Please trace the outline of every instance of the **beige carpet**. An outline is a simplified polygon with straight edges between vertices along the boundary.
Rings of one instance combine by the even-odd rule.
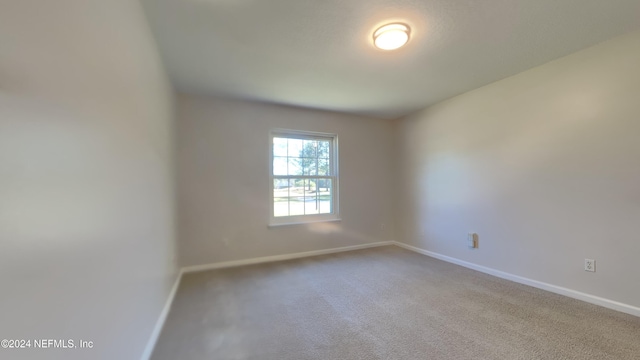
[[[280,262],[190,274],[184,277],[153,355],[152,360],[229,359],[482,359],[640,359],[640,318],[635,317],[497,278],[392,246]]]

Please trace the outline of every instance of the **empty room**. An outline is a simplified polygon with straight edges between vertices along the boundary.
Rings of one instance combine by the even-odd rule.
[[[23,360],[262,360],[341,359],[640,360],[640,0],[54,0],[0,0],[0,359]]]

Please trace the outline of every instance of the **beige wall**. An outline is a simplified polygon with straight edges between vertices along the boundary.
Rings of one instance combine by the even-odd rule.
[[[640,279],[637,265],[640,252],[640,98],[640,32],[635,32],[574,54],[435,105],[397,123],[401,181],[395,188],[399,190],[397,225],[399,240],[438,253],[510,273],[640,307]],[[479,233],[479,250],[466,248],[467,231]],[[597,259],[597,273],[583,272],[584,258]]]
[[[0,10],[0,339],[66,339],[94,341],[94,349],[0,349],[0,359],[140,359],[176,276],[172,154],[172,91],[162,68],[138,2],[125,0],[101,1],[60,0],[46,1],[19,0],[1,2]]]
[[[180,257],[183,266],[315,250],[392,240],[390,197],[394,179],[390,171],[391,159],[391,122],[339,114],[248,102],[230,101],[181,94],[178,101],[177,162],[178,166]],[[279,128],[336,133],[339,139],[340,201],[341,222],[268,228],[269,212],[269,157],[269,130],[273,128]]]

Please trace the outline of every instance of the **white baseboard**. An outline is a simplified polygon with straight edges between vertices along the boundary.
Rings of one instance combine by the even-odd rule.
[[[349,251],[362,249],[383,246],[393,245],[394,241],[384,241],[379,242],[335,248],[294,253],[254,258],[205,264],[201,265],[189,266],[182,268],[182,273],[189,273],[215,269],[232,267],[255,264],[293,259],[328,254]]]
[[[151,356],[165,322],[174,299],[178,288],[182,278],[183,272],[181,269],[178,274],[176,279],[158,319],[153,330],[149,340],[147,344],[141,357],[141,360],[149,360]]]
[[[584,293],[574,290],[523,277],[465,261],[415,247],[401,242],[393,241],[394,245],[428,256],[468,268],[501,278],[544,290],[576,299],[632,315],[640,317],[640,308],[608,299]]]

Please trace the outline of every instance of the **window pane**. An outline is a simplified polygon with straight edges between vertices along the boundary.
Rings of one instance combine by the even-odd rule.
[[[317,171],[317,162],[315,158],[301,158],[300,157],[299,162],[302,172],[303,170],[303,175],[316,175]]]
[[[274,179],[274,195],[273,193],[274,198],[280,198],[289,197],[289,184],[288,186],[289,180],[287,179]]]
[[[289,197],[289,215],[293,216],[296,215],[304,215],[305,191],[305,179],[290,179]]]
[[[310,158],[316,158],[316,152],[317,144],[318,142],[314,140],[303,140],[303,146],[302,150],[301,157]]]
[[[333,213],[332,198],[332,179],[318,179],[317,182],[318,188],[318,193],[319,213],[324,214]]]
[[[289,179],[274,179],[274,191],[273,195],[274,199],[274,217],[287,216],[289,215]]]
[[[301,162],[299,158],[290,158],[292,157],[288,158],[288,175],[303,175],[302,173]]]
[[[288,139],[288,156],[291,157],[301,157],[301,153],[303,148],[303,140],[299,139]]]
[[[319,210],[320,204],[317,199],[314,196],[312,199],[308,198],[306,199],[305,206],[305,214],[307,215],[316,214],[320,214]]]
[[[276,175],[287,175],[287,158],[285,157],[274,157],[273,162],[273,174]]]
[[[319,159],[318,162],[318,170],[317,175],[329,176],[331,175],[330,171],[329,160],[327,159]]]
[[[273,155],[276,156],[282,156],[286,157],[287,155],[287,147],[288,139],[286,138],[282,138],[274,137],[273,140]]]
[[[315,196],[316,194],[316,179],[304,179],[304,183],[305,197]]]
[[[317,165],[316,156],[317,154],[316,149],[317,145],[317,141],[313,140],[303,140],[303,147],[300,158],[298,162],[302,171],[303,175],[316,175],[316,170]]]
[[[318,157],[321,158],[328,159],[330,156],[330,142],[328,141],[318,141]]]
[[[304,200],[305,206],[305,214],[319,214],[319,205],[317,201],[317,189],[316,185],[317,183],[317,179],[305,179],[305,196]]]

